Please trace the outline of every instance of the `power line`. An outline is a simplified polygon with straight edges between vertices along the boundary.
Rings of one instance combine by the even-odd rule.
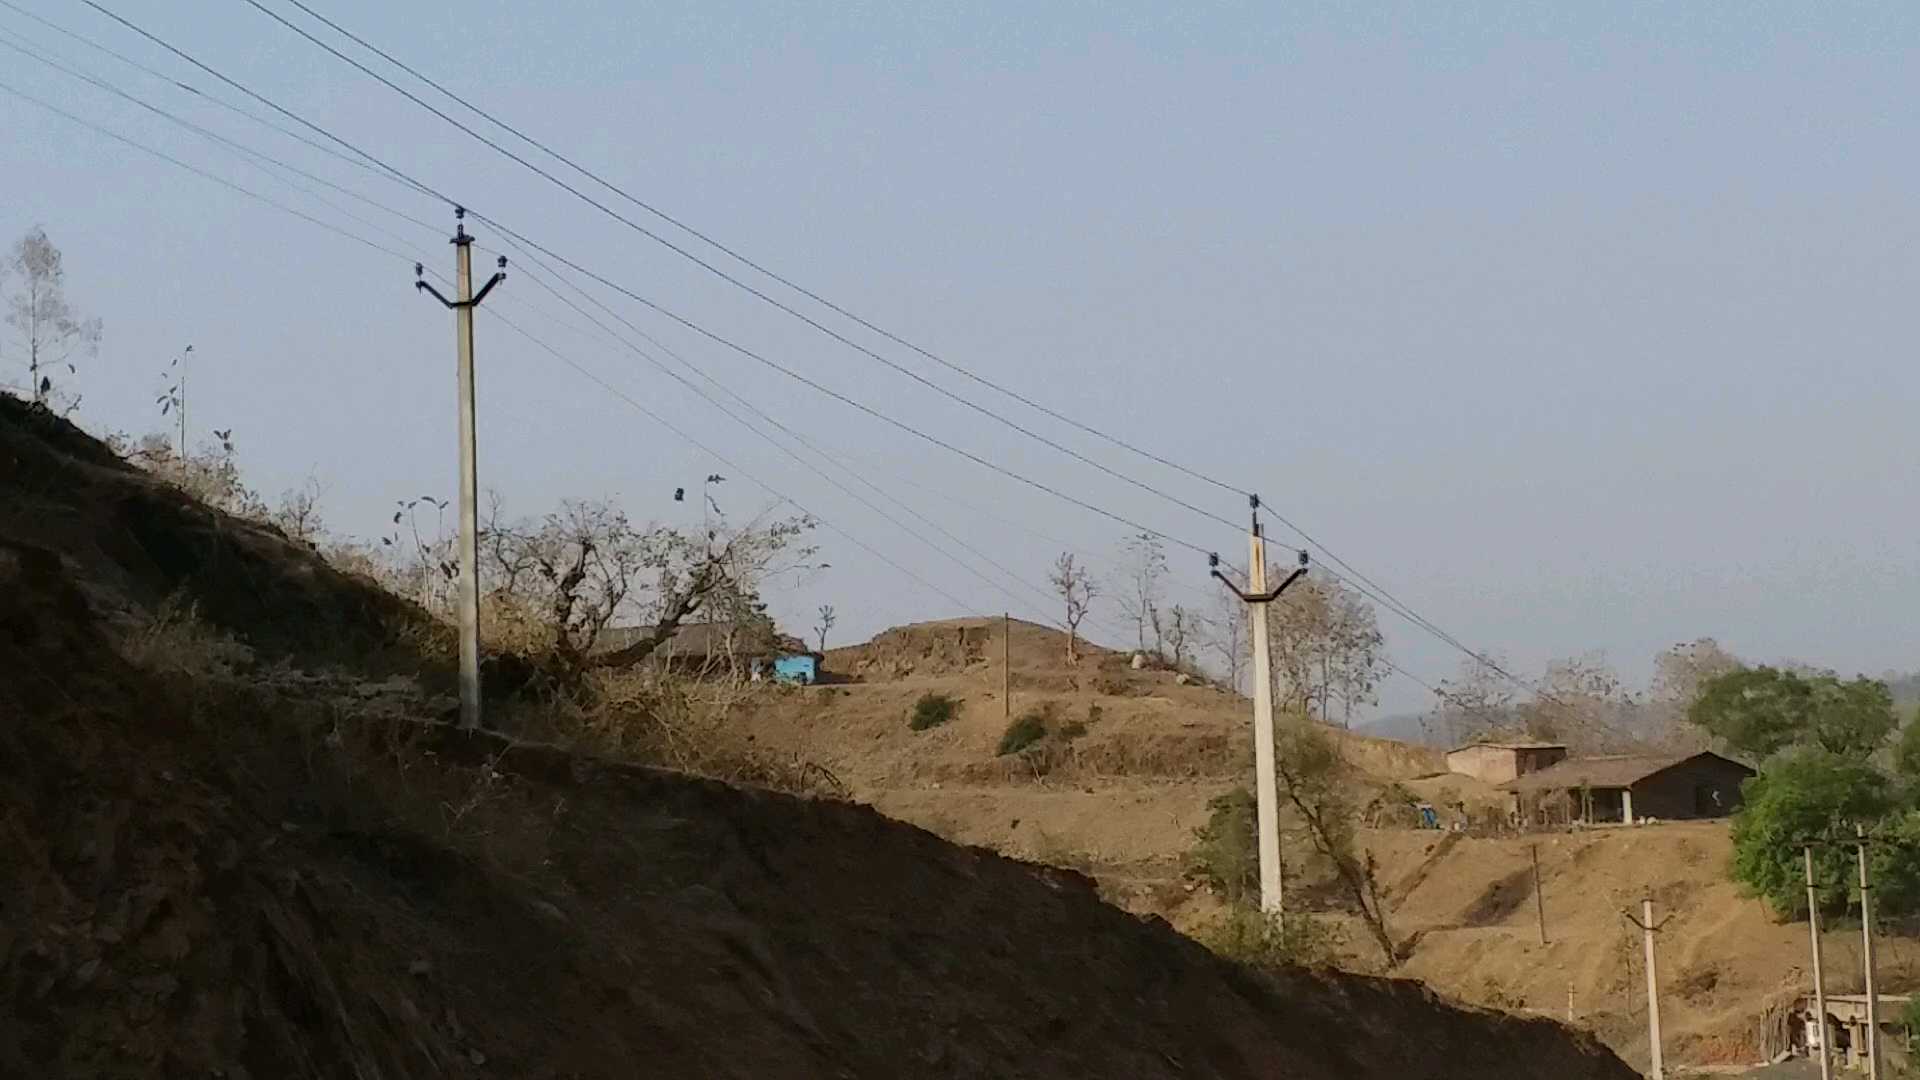
[[[768,267],[736,249],[615,184],[543,142],[455,94],[439,82],[299,0],[288,0],[293,6],[439,92],[443,96],[499,127],[643,210],[720,251],[744,265],[877,334],[963,376],[1057,420],[1156,463],[1229,492],[1244,495],[1251,493],[1154,453],[1062,413],[956,363],[951,362],[921,346],[882,327]]]
[[[159,159],[270,207],[292,215],[383,254],[409,262],[416,261],[413,257],[389,248],[195,166],[166,153],[95,124],[4,82],[0,82],[0,90],[55,114],[91,131]]]
[[[436,227],[420,219],[270,155],[236,141],[152,104],[104,80],[64,64],[25,45],[11,35],[0,30],[0,46],[13,50],[57,71],[109,93],[237,153],[262,170],[269,165],[341,193],[408,222],[429,230],[438,231]],[[280,176],[275,178],[346,217],[402,243],[411,242],[392,231],[333,203],[309,189]]]
[[[893,342],[1053,418],[1166,467],[1229,492],[1246,495],[1247,490],[1199,472],[1073,418],[947,360],[812,291],[606,179],[543,142],[459,97],[439,82],[299,0],[288,0],[294,7],[415,78],[449,99],[652,215],[684,231],[743,264]],[[473,138],[704,269],[837,340],[960,403],[1107,474],[1211,519],[1236,528],[1237,524],[1108,467],[946,389],[824,325],[599,202],[557,176],[451,116],[255,0],[243,0],[303,38],[370,77]],[[1291,521],[1276,513],[1275,518],[1351,575],[1371,587],[1382,605],[1520,686],[1525,684],[1414,610]]]
[[[474,211],[474,217],[577,271],[722,345],[774,369],[821,392],[934,445],[1036,489],[1128,527],[1203,554],[1209,552],[1204,547],[1151,528],[1004,467],[946,441],[917,430],[895,418],[833,390],[685,318],[518,233],[498,221]],[[83,0],[88,6],[244,94],[349,151],[410,188],[451,205],[461,205],[452,199],[350,142],[221,73],[93,0]],[[373,71],[252,0],[246,1],[322,48],[503,153],[648,236],[660,239],[654,234],[503,147],[481,135]],[[1369,591],[1390,610],[1523,689],[1556,700],[1509,673],[1488,658],[1470,648],[1377,585],[1371,585],[1378,595]],[[1238,530],[1239,525],[1123,475],[1038,435],[1034,437],[1129,483],[1174,502],[1191,511]],[[1275,517],[1362,581],[1366,579],[1323,545],[1288,520]],[[827,328],[820,329],[891,367],[899,366]],[[766,295],[692,255],[682,252],[709,269],[759,296]],[[983,408],[929,382],[938,391],[978,410]],[[820,325],[802,313],[791,312],[798,318]],[[767,298],[771,304],[793,311],[775,299]],[[916,372],[904,372],[924,382]],[[988,411],[1003,422],[1012,423]]]
[[[473,217],[585,275],[708,338],[929,443],[1072,504],[1136,530],[1205,554],[1207,548],[1156,530],[1002,466],[944,440],[928,435],[881,411],[831,389],[718,334],[532,240],[500,222],[468,207]],[[408,186],[454,207],[463,205],[350,142],[225,75],[163,39],[92,0],[83,0],[87,5],[226,84],[361,157]],[[1215,519],[1238,528],[1223,518]]]
[[[882,552],[759,479],[739,464],[691,435],[621,390],[525,330],[506,317],[495,313],[493,317],[620,400],[770,494],[791,504],[803,514],[817,521],[908,578],[957,606],[960,610],[984,617],[969,604],[897,562]]]
[[[331,55],[355,68],[461,131],[644,236],[664,246],[716,276],[863,355],[984,416],[1114,478],[1202,516],[1234,526],[1232,522],[1153,485],[1123,473],[946,388],[915,371],[858,342],[618,212],[555,174],[481,133],[326,42],[256,0],[242,0]]]
[[[627,341],[561,293],[538,275],[526,270],[523,265],[522,274],[599,327],[613,339],[738,423],[752,431],[804,467],[805,462],[791,450],[782,446],[764,431],[744,420],[704,391],[642,349]],[[744,398],[705,374],[682,358],[668,351],[677,360],[765,421],[812,450],[824,460],[841,468],[861,482],[866,482],[859,474]],[[973,546],[879,489],[868,484],[878,494],[891,500],[986,563],[1019,583],[1017,575]],[[821,477],[895,526],[913,536],[913,530],[831,476],[821,473]],[[1003,586],[951,553],[935,545],[927,545],[1011,598],[1020,599]]]
[[[801,513],[817,521],[912,580],[975,616],[982,614],[962,600],[910,570],[853,535],[751,475],[745,469],[650,410],[502,316],[496,316],[502,323],[546,350],[656,422],[773,495],[795,506]],[[79,126],[143,152],[242,195],[384,254],[408,262],[419,262],[418,256],[396,251],[213,174],[184,161],[88,121],[1,81],[0,90],[48,110]]]
[[[0,5],[57,33],[201,100],[226,110],[242,118],[384,179],[390,179],[367,163],[246,109],[130,57],[94,39],[62,26],[6,0],[0,0]]]

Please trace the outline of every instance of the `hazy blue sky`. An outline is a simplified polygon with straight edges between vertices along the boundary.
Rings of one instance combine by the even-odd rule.
[[[1205,471],[1251,487],[1373,578],[1464,640],[1533,671],[1551,657],[1600,648],[1634,680],[1667,643],[1712,634],[1741,654],[1877,672],[1918,662],[1920,378],[1915,346],[1920,9],[1910,4],[1054,4],[412,3],[312,0],[320,9],[667,209],[944,356]],[[411,268],[107,141],[0,93],[0,236],[43,222],[68,259],[71,297],[106,321],[103,353],[82,372],[83,422],[94,428],[150,429],[157,372],[180,343],[196,345],[193,413],[200,429],[232,426],[251,479],[270,496],[318,474],[335,527],[373,536],[398,497],[455,490],[450,317],[413,293]],[[1186,539],[1243,559],[1243,538],[1018,437],[756,303],[440,123],[238,1],[104,0],[111,7],[459,198],[653,298],[930,432]],[[483,483],[529,514],[564,496],[619,495],[638,518],[698,514],[669,495],[721,467],[484,315],[479,338]],[[622,314],[1036,583],[1058,546],[974,510],[976,506],[1103,555],[1125,530],[952,458],[620,300]],[[487,302],[817,512],[987,612],[1010,602],[623,352],[524,306],[558,307],[523,274]],[[0,79],[330,220],[371,232],[151,115],[6,52]],[[185,114],[435,223],[446,211],[125,69],[0,8],[0,27]],[[826,532],[830,571],[778,603],[797,627],[824,600],[842,612],[841,639],[954,607]],[[1238,500],[994,400],[1051,435],[1237,522]],[[11,0],[211,90],[214,84],[77,2]],[[1453,672],[1459,654],[1383,612],[1393,656],[1430,682]],[[442,234],[396,224],[430,265],[451,266]],[[720,495],[729,511],[757,510],[767,498],[737,476]],[[891,346],[888,355],[970,395],[979,389]],[[1425,691],[1395,677],[1382,705],[1421,708]],[[1205,561],[1175,548],[1177,573],[1201,586]]]

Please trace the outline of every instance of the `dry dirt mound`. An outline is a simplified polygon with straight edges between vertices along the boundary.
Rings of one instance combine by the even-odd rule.
[[[277,667],[201,674],[132,663],[103,608],[138,607],[103,545],[76,547],[64,559],[16,532],[32,520],[8,517],[0,531],[0,1076],[472,1077],[1485,1077],[1624,1078],[1632,1074],[1593,1041],[1548,1022],[1451,1008],[1416,984],[1304,973],[1262,977],[1220,961],[1158,922],[1138,920],[1100,902],[1087,879],[956,846],[864,808],[740,788],[371,713]],[[301,554],[260,537],[257,586],[265,596],[308,589],[325,611],[374,611],[360,583],[313,573]],[[79,444],[50,451],[75,467],[113,469]],[[187,583],[129,576],[157,596]],[[38,493],[55,513],[65,488]]]

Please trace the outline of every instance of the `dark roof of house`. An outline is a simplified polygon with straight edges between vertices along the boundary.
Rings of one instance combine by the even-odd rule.
[[[1566,749],[1566,744],[1543,741],[1478,740],[1448,749],[1449,754],[1463,750],[1485,747],[1493,749],[1508,750]]]
[[[1752,774],[1754,770],[1740,763],[1711,752],[1647,755],[1615,755],[1568,759],[1500,785],[1503,790],[1519,792],[1589,788],[1626,788],[1673,767],[1700,759],[1713,759]]]

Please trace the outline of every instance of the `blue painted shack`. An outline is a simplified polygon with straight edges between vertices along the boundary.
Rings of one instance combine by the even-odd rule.
[[[819,657],[812,653],[791,653],[778,656],[773,660],[773,676],[775,680],[784,683],[803,685],[812,685],[817,681],[819,673]]]

